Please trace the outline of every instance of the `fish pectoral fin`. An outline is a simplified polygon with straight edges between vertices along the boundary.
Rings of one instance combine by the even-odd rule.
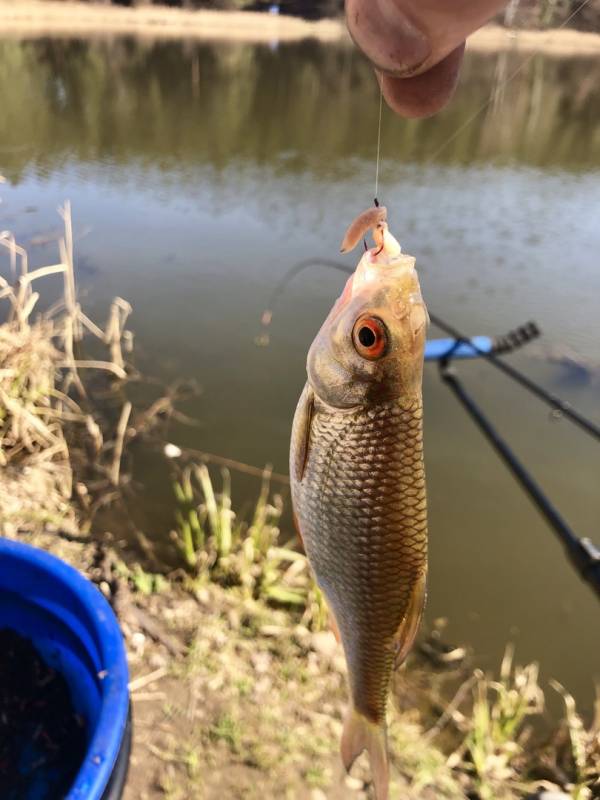
[[[292,453],[291,466],[294,480],[300,482],[303,477],[309,453],[310,435],[312,421],[314,410],[314,393],[307,382],[299,400],[294,419],[292,438]]]
[[[403,662],[407,656],[412,646],[418,630],[424,609],[426,597],[426,574],[424,571],[414,584],[412,589],[409,603],[404,617],[399,627],[394,640],[394,669],[397,669]]]
[[[387,738],[385,724],[380,725],[370,721],[355,709],[351,707],[344,723],[341,745],[341,756],[345,768],[348,773],[356,759],[366,748],[369,755],[372,776],[376,800],[388,800],[389,794],[389,767],[387,747]]]

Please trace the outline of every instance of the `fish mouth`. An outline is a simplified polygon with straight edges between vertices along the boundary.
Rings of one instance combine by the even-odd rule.
[[[362,257],[352,277],[350,295],[353,299],[365,286],[376,286],[377,284],[394,283],[400,286],[405,284],[409,286],[413,285],[416,278],[415,264],[416,260],[413,256],[401,254],[397,255],[392,258],[387,257],[383,254],[377,254],[370,249]],[[342,297],[345,297],[350,282],[349,280]]]
[[[397,307],[392,314],[397,320],[402,316],[408,316],[410,310],[414,305],[423,303],[417,272],[415,268],[416,259],[412,256],[400,254],[390,258],[371,249],[364,253],[355,270],[348,279],[342,292],[331,311],[327,321],[330,325],[334,324],[348,309],[354,303],[361,304],[365,307],[377,306],[382,303],[396,307],[400,304],[404,310],[404,314],[400,315]]]

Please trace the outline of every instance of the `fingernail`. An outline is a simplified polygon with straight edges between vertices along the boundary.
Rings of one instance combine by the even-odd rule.
[[[351,35],[357,45],[374,65],[378,69],[385,73],[399,77],[411,74],[427,60],[431,53],[431,45],[424,33],[419,30],[400,7],[400,0],[347,0],[347,24]]]

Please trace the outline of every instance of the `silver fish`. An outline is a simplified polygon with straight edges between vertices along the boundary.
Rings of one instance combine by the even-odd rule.
[[[425,602],[427,563],[427,520],[422,435],[422,375],[427,317],[412,256],[404,256],[380,215],[374,215],[377,247],[366,252],[312,344],[307,361],[308,380],[300,398],[293,423],[290,460],[293,505],[299,530],[316,579],[326,598],[342,641],[347,662],[351,705],[342,734],[341,753],[347,770],[365,748],[369,753],[377,800],[388,798],[389,773],[386,734],[386,705],[393,668],[404,660],[414,641]]]

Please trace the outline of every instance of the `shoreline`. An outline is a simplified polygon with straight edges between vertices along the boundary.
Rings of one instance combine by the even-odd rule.
[[[254,12],[191,10],[162,6],[127,7],[78,2],[74,0],[41,2],[37,0],[17,0],[16,4],[0,0],[0,37],[35,38],[45,36],[78,35],[94,36],[135,35],[141,38],[162,39],[176,38],[238,41],[250,44],[292,41],[313,38],[322,41],[338,41],[350,38],[340,20],[307,21],[297,18]]]
[[[308,21],[292,17],[252,12],[198,10],[194,11],[163,6],[152,6],[132,8],[67,0],[63,2],[32,0],[0,1],[0,38],[30,39],[51,36],[68,36],[105,37],[128,35],[150,40],[175,38],[214,41],[234,41],[251,44],[267,44],[315,39],[324,42],[351,43],[350,39],[342,20]],[[600,34],[582,32],[570,29],[536,30],[510,30],[490,24],[469,38],[468,49],[475,52],[517,51],[527,53],[539,52],[551,56],[587,56],[600,54]]]

